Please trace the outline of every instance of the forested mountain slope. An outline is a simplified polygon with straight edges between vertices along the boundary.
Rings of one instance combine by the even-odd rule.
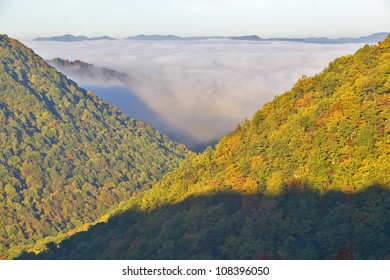
[[[310,78],[302,77],[291,90],[276,98],[257,112],[251,121],[245,121],[218,143],[215,150],[209,149],[199,155],[190,155],[179,167],[167,175],[151,189],[132,198],[113,211],[107,224],[101,223],[58,244],[49,244],[50,250],[36,257],[41,258],[85,258],[89,259],[104,258],[122,259],[131,258],[153,259],[164,258],[200,258],[204,259],[217,258],[238,259],[264,258],[309,259],[354,258],[369,259],[389,258],[390,249],[390,156],[390,36],[377,46],[366,46],[353,55],[342,57],[332,62],[322,73]],[[34,257],[26,253],[23,257]]]
[[[0,212],[2,216],[0,220],[0,258],[6,258],[14,255],[24,246],[46,236],[53,236],[95,220],[120,202],[127,199],[140,189],[149,188],[164,173],[175,168],[187,152],[184,146],[175,144],[147,124],[125,116],[122,112],[93,94],[83,89],[50,66],[30,49],[5,35],[0,35]]]

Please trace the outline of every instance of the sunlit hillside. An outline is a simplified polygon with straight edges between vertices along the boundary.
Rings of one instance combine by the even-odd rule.
[[[337,59],[319,74],[313,77],[302,77],[291,90],[277,97],[256,113],[251,121],[245,120],[231,133],[225,136],[217,145],[215,150],[209,149],[199,155],[190,154],[180,167],[168,174],[150,190],[134,197],[113,211],[107,223],[102,223],[90,228],[87,232],[77,234],[57,244],[59,240],[49,244],[49,250],[37,258],[138,259],[240,259],[274,258],[291,259],[322,259],[345,258],[372,259],[388,258],[390,251],[390,209],[389,205],[390,163],[390,36],[385,41],[374,46],[366,46],[354,54]],[[22,257],[34,257],[32,253]]]

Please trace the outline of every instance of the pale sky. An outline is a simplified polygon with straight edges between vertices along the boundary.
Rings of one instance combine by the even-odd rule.
[[[76,35],[95,36],[106,35],[121,38],[139,34],[173,34],[183,36],[214,35],[229,36],[257,34],[261,37],[303,37],[314,36],[339,37],[348,36],[355,37],[367,35],[378,32],[390,32],[390,0],[0,0],[0,33],[4,33],[19,39],[30,39],[40,36],[56,36],[68,33]]]

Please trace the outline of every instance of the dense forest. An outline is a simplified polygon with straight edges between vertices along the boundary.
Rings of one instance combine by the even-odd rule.
[[[110,212],[108,221],[94,226],[87,231],[48,243],[46,252],[36,255],[32,252],[23,254],[22,258],[50,258],[93,259],[105,258],[166,259],[256,259],[261,258],[304,259],[322,259],[343,258],[372,259],[389,258],[390,248],[390,189],[390,49],[390,36],[385,41],[373,46],[365,46],[354,54],[337,59],[319,74],[312,77],[302,77],[291,90],[277,97],[256,113],[251,121],[245,120],[219,142],[214,150],[210,148],[200,155],[189,154],[179,167],[169,173],[149,190],[133,197]]]
[[[0,212],[2,216],[0,220],[0,258],[9,258],[15,256],[25,247],[45,237],[58,235],[92,222],[105,214],[108,210],[129,198],[140,190],[150,188],[164,173],[173,169],[185,156],[187,151],[184,145],[174,143],[147,124],[126,116],[117,108],[97,97],[91,92],[83,89],[50,66],[30,49],[3,34],[0,38]]]
[[[289,191],[274,197],[261,194],[242,194],[234,192],[222,192],[209,195],[192,196],[176,204],[168,204],[147,212],[132,208],[111,218],[108,223],[98,223],[87,231],[76,234],[57,245],[55,241],[48,243],[46,251],[40,254],[25,253],[18,259],[178,259],[390,259],[390,192],[384,187],[374,186],[359,193],[351,195],[338,192],[329,192],[321,196],[309,189],[302,191]]]

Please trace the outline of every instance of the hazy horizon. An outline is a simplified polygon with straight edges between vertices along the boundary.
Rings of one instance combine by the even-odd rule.
[[[139,36],[139,35],[144,36],[177,36],[183,38],[189,38],[204,37],[207,39],[213,39],[213,37],[221,37],[221,39],[226,39],[236,37],[253,36],[257,36],[262,39],[269,39],[284,38],[288,39],[303,38],[326,38],[330,39],[349,38],[357,38],[383,33],[390,33],[390,30],[379,30],[369,34],[362,34],[354,36],[347,36],[349,35],[341,36],[337,36],[329,37],[319,34],[311,36],[305,36],[301,37],[293,36],[289,36],[285,37],[276,35],[266,37],[259,34],[237,34],[225,35],[223,36],[218,34],[210,35],[204,35],[200,34],[196,35],[179,35],[172,32],[170,33],[166,33],[162,34],[158,33],[147,33],[149,34],[141,33],[129,34],[128,36],[120,37],[115,37],[108,34],[102,34],[95,36],[88,36],[84,34],[78,33],[70,34],[72,33],[60,34],[56,34],[45,36],[39,36],[28,38],[14,38],[23,41],[30,41],[34,40],[38,38],[48,38],[48,39],[56,37],[60,37],[69,35],[77,37],[82,36],[89,38],[97,38],[107,36],[117,40],[126,40],[129,38]],[[12,37],[11,35],[7,34],[8,35]]]
[[[262,37],[327,37],[331,38],[346,37],[358,37],[380,32],[388,32],[390,28],[390,0],[330,0],[326,1],[316,0],[267,0],[263,1],[251,0],[234,1],[230,0],[164,0],[127,1],[119,0],[110,1],[98,0],[61,0],[57,1],[43,0],[30,1],[26,0],[0,0],[0,32],[22,40],[28,40],[41,36],[45,37],[67,34],[82,35],[90,37],[96,37],[106,35],[118,38],[141,34],[174,34],[180,36],[238,36],[255,34]]]

